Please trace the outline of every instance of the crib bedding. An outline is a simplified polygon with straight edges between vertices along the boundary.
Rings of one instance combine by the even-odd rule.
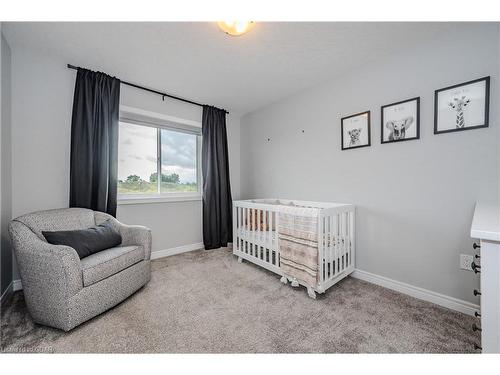
[[[294,278],[309,286],[315,286],[318,280],[318,224],[319,210],[314,208],[294,207],[283,207],[279,213],[278,233],[280,256],[281,260],[280,265],[285,275],[288,277]]]
[[[276,231],[274,230],[269,231],[269,230],[265,231],[257,230],[256,231],[249,229],[246,227],[238,227],[237,230],[237,235],[242,238],[248,239],[252,239],[254,238],[260,241],[265,241],[266,239],[273,242],[276,238]],[[335,239],[335,237],[330,237],[330,234],[327,234],[325,241],[325,246],[330,246],[330,238]],[[344,240],[341,238],[338,239],[343,243]],[[267,238],[266,236],[267,233]]]
[[[260,241],[265,241],[266,239],[270,241],[276,239],[276,231],[272,230],[273,231],[266,231],[256,230],[256,231],[249,229],[246,227],[241,227],[239,228],[238,229],[238,235],[242,237],[243,238],[254,238]]]

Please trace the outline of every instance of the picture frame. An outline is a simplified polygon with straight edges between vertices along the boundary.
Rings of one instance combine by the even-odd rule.
[[[411,140],[416,140],[420,138],[420,97],[416,97],[409,99],[385,105],[381,107],[381,143],[392,143]]]
[[[434,110],[434,134],[440,134],[489,127],[489,121],[490,76],[446,87],[435,91]]]
[[[341,118],[341,150],[347,150],[371,146],[371,129],[370,110]]]

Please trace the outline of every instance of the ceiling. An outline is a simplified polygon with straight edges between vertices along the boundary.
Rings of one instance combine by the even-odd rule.
[[[461,26],[454,23],[258,23],[249,33],[239,37],[230,37],[219,30],[215,23],[166,22],[162,23],[3,23],[2,30],[12,49],[22,47],[35,49],[62,59],[67,63],[102,71],[125,80],[154,88],[197,101],[221,107],[240,114],[244,114],[344,73],[352,69],[434,38],[439,34]]]

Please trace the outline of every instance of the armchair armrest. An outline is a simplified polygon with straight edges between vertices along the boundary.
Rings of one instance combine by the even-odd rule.
[[[135,245],[144,247],[145,255],[145,260],[149,260],[151,255],[152,239],[152,235],[150,229],[144,226],[136,225],[127,225],[122,223],[115,218],[110,215],[101,212],[95,211],[95,221],[97,225],[107,220],[110,220],[112,225],[120,234],[122,238],[122,245],[125,246]]]
[[[50,301],[61,304],[83,288],[82,274],[79,257],[74,249],[68,246],[58,245],[53,245],[39,238],[32,230],[22,223],[14,220],[9,224],[9,230],[22,279],[23,288],[28,299],[36,299],[38,305],[48,305]]]
[[[150,229],[144,226],[136,225],[127,225],[120,223],[119,230],[122,237],[122,243],[124,246],[133,245],[140,245],[144,247],[145,255],[145,259],[149,260],[151,255],[152,237]]]

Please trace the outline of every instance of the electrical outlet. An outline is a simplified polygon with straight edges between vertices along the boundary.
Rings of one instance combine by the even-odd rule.
[[[473,257],[472,255],[460,254],[460,268],[464,270],[473,271],[472,266],[473,261]]]

